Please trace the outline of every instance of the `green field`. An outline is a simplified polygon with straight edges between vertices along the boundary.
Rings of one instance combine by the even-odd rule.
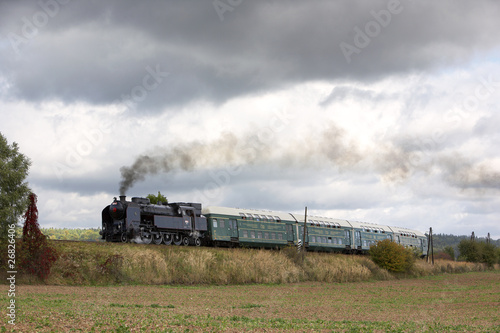
[[[327,283],[313,282],[307,283],[216,286],[85,286],[20,285],[16,296],[17,312],[17,321],[13,331],[20,332],[236,332],[244,331],[265,332],[297,331],[304,332],[500,332],[500,271],[458,274],[451,274],[413,279],[349,283]],[[1,300],[3,305],[8,302],[6,286],[2,286]],[[3,325],[9,332],[12,328],[4,318]]]

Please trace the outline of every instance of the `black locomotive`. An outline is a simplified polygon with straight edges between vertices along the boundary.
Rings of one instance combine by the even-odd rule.
[[[190,245],[200,246],[204,240],[207,230],[207,219],[201,215],[201,204],[197,203],[185,203],[181,202],[173,203],[163,203],[151,204],[148,198],[133,197],[131,201],[127,201],[125,196],[120,196],[119,200],[115,197],[113,202],[102,210],[102,229],[101,234],[103,239],[107,241],[117,241],[126,242],[132,240],[137,242],[161,244]]]

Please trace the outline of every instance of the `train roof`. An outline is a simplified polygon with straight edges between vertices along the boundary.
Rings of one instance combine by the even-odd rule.
[[[347,220],[331,218],[327,217],[322,217],[310,215],[309,216],[308,214],[307,219],[308,224],[318,224],[322,226],[326,226],[331,225],[343,227],[351,227]],[[305,215],[301,214],[290,213],[295,219],[297,221],[300,223],[304,223],[304,216]]]
[[[202,209],[202,214],[206,215],[209,214],[215,214],[237,216],[243,216],[240,214],[251,214],[252,216],[257,215],[262,216],[263,214],[267,218],[272,215],[273,219],[279,218],[279,220],[294,221],[292,216],[288,213],[277,211],[264,210],[254,209],[234,208],[222,207],[210,206]]]
[[[248,217],[249,214],[254,217],[262,218],[271,219],[269,218],[289,221],[296,221],[300,223],[304,223],[304,214],[289,213],[278,211],[276,211],[257,209],[235,208],[212,206],[202,208],[202,214],[206,215],[211,214],[236,216],[236,217],[244,215]],[[417,230],[408,229],[408,228],[383,225],[373,223],[350,220],[339,219],[326,217],[311,216],[307,216],[308,224],[313,223],[327,226],[328,224],[344,227],[352,227],[356,229],[366,229],[374,231],[376,230],[398,234],[404,234],[413,235],[421,237],[425,237],[425,234]]]
[[[358,221],[348,220],[349,224],[354,228],[358,229],[373,230],[381,230],[385,232],[392,232],[391,228],[385,225],[382,225],[373,223]]]
[[[427,236],[423,233],[417,230],[410,229],[402,227],[397,227],[391,226],[390,229],[396,234],[411,234],[415,235],[419,237],[425,237]]]

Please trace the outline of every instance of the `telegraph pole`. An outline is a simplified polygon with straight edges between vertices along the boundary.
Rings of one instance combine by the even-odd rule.
[[[432,265],[434,265],[434,261],[433,246],[433,239],[432,228],[431,226],[429,232],[428,245],[427,262],[429,262],[429,250],[431,253],[431,259]]]
[[[432,265],[434,265],[434,253],[433,249],[434,251],[433,244],[433,238],[432,227],[430,228],[431,240],[431,249],[432,261]]]
[[[303,242],[302,240],[303,246],[302,255],[304,258],[305,251],[306,253],[306,248],[305,243],[306,237],[307,219],[307,207],[306,205],[305,210],[304,224],[303,237]]]

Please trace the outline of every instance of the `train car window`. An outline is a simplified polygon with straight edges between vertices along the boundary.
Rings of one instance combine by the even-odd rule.
[[[217,219],[212,219],[214,229],[215,228],[217,228]]]
[[[315,236],[310,236],[311,240],[312,243],[316,242]]]
[[[255,238],[255,231],[251,231],[250,233],[250,237],[253,238]]]
[[[338,244],[341,245],[343,244],[343,242],[341,238],[338,239]]]
[[[225,226],[225,221],[224,220],[220,220],[219,222],[220,226],[220,228],[224,228]]]
[[[262,239],[262,232],[259,231],[257,234],[257,238]]]
[[[243,237],[246,238],[248,237],[248,233],[247,230],[244,230],[243,233]]]
[[[328,237],[327,241],[328,243],[332,243],[332,238],[330,237]]]
[[[242,219],[246,219],[246,215],[243,213],[239,213],[239,215],[240,215]]]
[[[283,238],[283,237],[282,233],[279,233],[278,235],[278,239],[282,240]]]
[[[264,232],[264,239],[270,239],[269,235],[270,234],[266,232],[265,234]]]
[[[260,221],[259,215],[255,214],[253,215],[255,220],[258,221]]]

